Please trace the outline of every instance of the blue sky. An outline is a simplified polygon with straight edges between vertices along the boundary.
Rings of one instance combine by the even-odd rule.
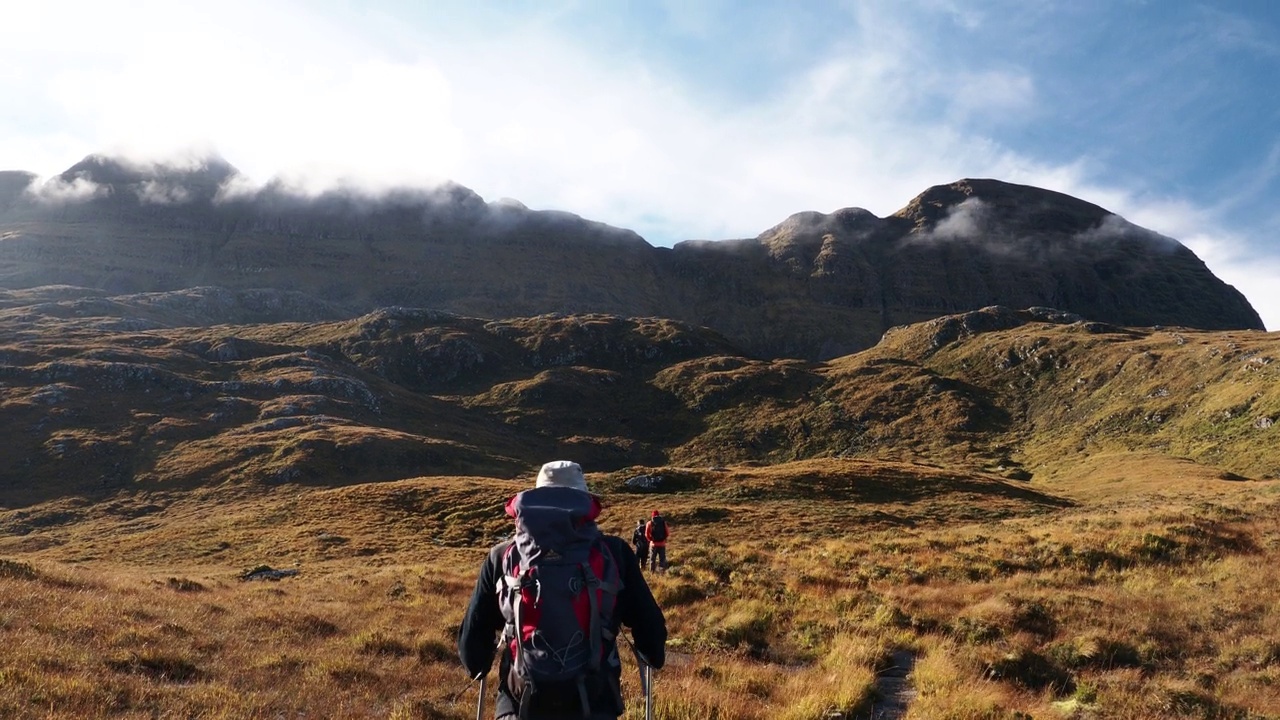
[[[1174,0],[867,0],[788,2],[554,0],[493,2],[243,0],[112,3],[53,0],[3,6],[0,22],[0,167],[52,175],[92,152],[123,153],[143,159],[180,159],[215,150],[259,183],[279,174],[312,188],[343,182],[379,187],[455,180],[491,200],[510,196],[534,208],[564,210],[637,231],[652,243],[754,236],[794,212],[858,206],[886,216],[928,187],[967,177],[992,177],[1072,193],[1183,242],[1250,299],[1270,329],[1280,329],[1280,32],[1280,3],[1263,0],[1205,3]]]

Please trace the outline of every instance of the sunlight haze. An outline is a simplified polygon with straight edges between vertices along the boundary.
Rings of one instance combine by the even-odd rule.
[[[558,209],[636,231],[654,245],[754,236],[796,212],[858,206],[885,217],[929,187],[968,177],[987,177],[1057,190],[1087,200],[1188,245],[1217,275],[1244,293],[1270,330],[1280,329],[1280,179],[1280,98],[1272,89],[1280,70],[1280,6],[1267,3],[1039,2],[933,0],[789,3],[561,2],[138,2],[127,5],[75,1],[8,4],[0,12],[0,168],[55,175],[92,152],[154,160],[219,154],[257,183],[279,176],[313,189],[343,183],[379,188],[456,181],[492,201],[509,196],[535,209]]]

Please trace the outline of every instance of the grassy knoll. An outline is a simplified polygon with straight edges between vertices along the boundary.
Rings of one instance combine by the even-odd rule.
[[[1280,716],[1280,485],[1225,479],[1214,468],[1132,454],[1099,458],[1092,483],[1076,478],[1030,483],[918,464],[854,460],[815,460],[769,467],[642,468],[590,478],[607,500],[604,529],[621,533],[656,506],[673,518],[672,570],[651,580],[672,630],[671,663],[656,676],[660,719],[864,717],[878,701],[873,682],[895,650],[916,654],[910,718],[1263,718]],[[120,496],[108,504],[64,500],[0,513],[0,716],[16,718],[465,718],[473,715],[475,696],[455,659],[453,638],[485,547],[508,530],[499,504],[529,481],[452,477],[329,488],[215,489]],[[660,493],[629,492],[622,480],[641,471],[668,479]],[[240,573],[261,564],[300,572],[277,581],[241,580]],[[634,672],[626,673],[631,718],[641,716]]]

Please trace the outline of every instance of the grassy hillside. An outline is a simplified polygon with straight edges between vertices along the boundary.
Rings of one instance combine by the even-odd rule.
[[[500,506],[547,459],[581,460],[608,505],[602,527],[623,535],[654,507],[671,517],[673,568],[650,580],[672,627],[672,661],[658,676],[659,718],[865,718],[891,699],[876,681],[892,662],[911,661],[909,718],[1280,718],[1280,562],[1278,334],[1111,327],[1048,311],[983,310],[893,330],[871,350],[825,363],[752,359],[712,333],[663,320],[561,315],[493,322],[401,308],[338,322],[186,327],[143,307],[132,318],[69,312],[50,290],[47,308],[20,304],[0,312],[0,415],[8,432],[0,463],[0,716],[18,718],[466,718],[476,700],[455,659],[453,638],[484,549],[511,530]],[[260,566],[296,572],[274,581],[242,579]],[[662,478],[654,489],[636,489],[627,481],[641,475]]]
[[[1176,475],[1160,464],[1136,463],[1104,482],[1061,483],[1054,494],[1016,481],[916,464],[826,459],[768,467],[638,468],[588,479],[606,498],[605,530],[622,533],[656,506],[672,518],[672,570],[649,578],[671,627],[671,663],[657,675],[658,718],[863,718],[880,702],[874,681],[893,656],[914,658],[909,718],[1213,717],[1262,718],[1280,715],[1280,625],[1275,597],[1280,546],[1280,493],[1272,483],[1224,481],[1192,464]],[[529,476],[513,480],[447,477],[341,487],[141,494],[106,503],[65,502],[4,514],[0,554],[0,631],[9,650],[0,661],[0,712],[6,717],[320,717],[467,718],[476,698],[455,660],[453,638],[485,546],[508,531],[499,506],[509,494],[530,484]],[[628,492],[624,479],[640,473],[664,477],[665,492]],[[242,580],[241,573],[264,565],[299,573],[276,581]],[[630,717],[640,717],[634,673],[627,671]]]
[[[1188,459],[1244,476],[1269,479],[1280,475],[1280,431],[1275,425],[1280,413],[1280,334],[1253,332],[1207,332],[1176,328],[1129,329],[1082,321],[1060,324],[1025,322],[1026,314],[990,309],[904,328],[889,334],[869,357],[856,356],[846,359],[855,366],[873,356],[910,358],[931,372],[982,390],[982,396],[1008,416],[995,439],[1010,448],[1030,468],[1053,476],[1073,474],[1072,467],[1100,453],[1140,452]],[[1015,323],[1014,327],[983,332],[980,328]]]
[[[991,308],[892,330],[875,348],[826,363],[763,362],[731,357],[693,359],[660,371],[653,382],[679,397],[688,411],[701,413],[706,430],[670,452],[682,463],[763,461],[779,462],[816,457],[869,457],[904,460],[921,459],[996,472],[1013,479],[1067,479],[1098,470],[1094,458],[1116,453],[1137,453],[1202,463],[1227,475],[1271,479],[1280,473],[1280,333],[1118,328],[1059,314]]]
[[[0,312],[0,417],[13,432],[0,452],[0,506],[15,507],[68,496],[107,497],[120,490],[199,486],[309,484],[328,486],[433,475],[510,476],[551,456],[573,456],[593,470],[610,471],[636,464],[702,466],[849,457],[940,462],[968,471],[988,470],[1013,479],[1072,477],[1099,455],[1134,452],[1192,461],[1240,477],[1269,478],[1279,475],[1280,334],[1119,328],[1052,313],[993,308],[896,329],[870,350],[826,363],[751,359],[708,331],[664,320],[562,315],[489,322],[423,310],[389,309],[349,321],[172,328],[107,316],[69,316],[32,305]]]

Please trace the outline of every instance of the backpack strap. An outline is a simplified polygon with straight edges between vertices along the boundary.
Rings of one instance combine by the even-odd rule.
[[[523,607],[524,603],[517,600],[514,604],[514,623],[513,662],[513,666],[517,669],[517,673],[523,678],[526,675],[524,662],[523,641],[522,635],[524,622],[523,613]]]
[[[524,590],[530,587],[535,588],[535,604],[540,597],[541,587],[539,580],[520,570],[520,563],[513,559],[516,555],[515,543],[511,543],[503,554],[502,571],[498,581],[498,593],[503,603],[507,603],[513,608],[513,618],[504,628],[502,640],[508,644],[513,654],[513,666],[520,675],[524,675],[522,630],[524,623],[522,595]]]
[[[599,578],[589,564],[581,564],[581,569],[584,579],[591,611],[593,637],[599,630],[601,634],[612,635],[606,627],[599,627],[601,623],[600,602],[597,592],[603,592],[615,598],[614,603],[616,608],[616,598],[622,589],[623,585],[620,579],[606,582]],[[592,648],[597,651],[600,648]],[[612,559],[606,561],[611,563]]]
[[[602,538],[597,542],[602,554],[608,564],[613,566],[612,580],[607,583],[601,581],[600,586],[603,591],[612,595],[616,598],[624,587],[621,575],[621,567],[617,562],[615,554],[609,547],[608,543]]]
[[[617,597],[622,588],[620,572],[613,554],[603,539],[598,539],[595,545],[599,550],[605,571],[612,567],[613,573],[606,572],[606,576],[612,578],[608,582],[602,581],[596,574],[588,561],[580,566],[584,577],[590,610],[589,630],[590,650],[589,665],[593,673],[599,670],[603,650],[602,639],[612,642],[616,635],[604,624],[601,613],[599,592],[608,593],[613,599],[612,608],[616,609]]]
[[[591,671],[598,671],[600,664],[600,654],[602,650],[600,639],[601,621],[599,607],[599,600],[597,592],[601,587],[601,582],[587,562],[579,566],[586,582],[585,591],[587,595],[590,609],[589,632],[590,653],[589,664]]]

